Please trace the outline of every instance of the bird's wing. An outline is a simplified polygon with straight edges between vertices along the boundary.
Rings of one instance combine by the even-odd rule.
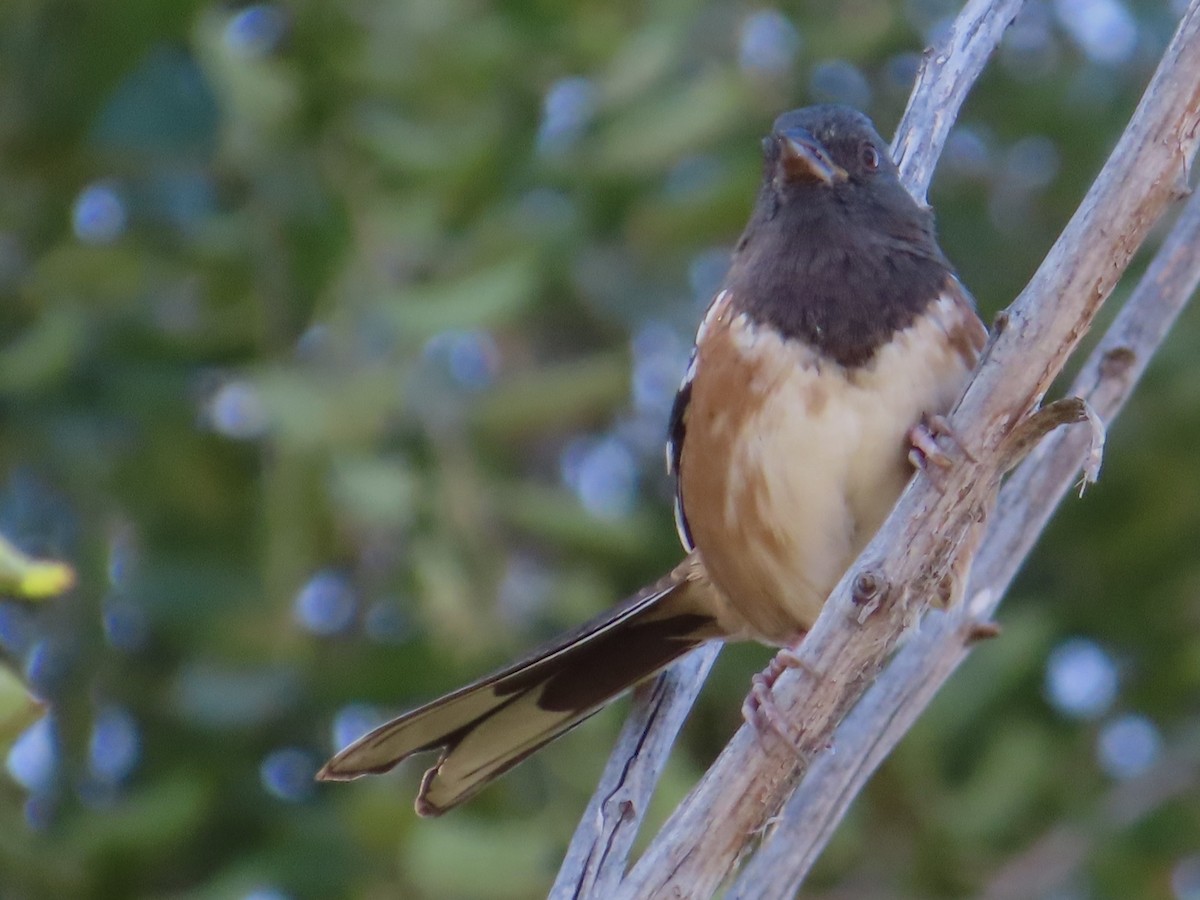
[[[686,421],[692,390],[698,347],[703,340],[708,326],[713,319],[726,311],[730,301],[730,291],[722,288],[713,299],[699,327],[684,377],[675,397],[669,418],[666,448],[666,463],[668,475],[673,478],[675,487],[674,510],[676,525],[679,538],[686,551],[691,553],[695,548],[686,516],[680,476],[680,463],[686,431]]]

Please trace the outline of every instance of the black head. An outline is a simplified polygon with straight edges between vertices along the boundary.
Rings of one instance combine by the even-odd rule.
[[[820,105],[792,111],[777,117],[770,136],[764,140],[764,157],[779,190],[786,190],[819,185],[829,188],[849,181],[860,182],[897,178],[896,168],[889,156],[887,146],[868,117],[849,107],[834,105]]]
[[[898,171],[889,154],[888,147],[868,117],[853,108],[837,105],[817,105],[787,112],[775,119],[771,135],[764,140],[764,198],[770,205],[819,204],[834,201],[844,204],[858,202],[874,207],[889,205],[895,214],[920,216],[923,212],[900,183]]]
[[[729,280],[750,316],[771,323],[783,333],[806,340],[840,362],[853,366],[868,361],[882,341],[907,324],[938,295],[952,271],[935,240],[931,211],[917,203],[902,185],[885,143],[869,118],[850,107],[822,104],[781,114],[764,143],[763,185],[753,215],[737,247]]]

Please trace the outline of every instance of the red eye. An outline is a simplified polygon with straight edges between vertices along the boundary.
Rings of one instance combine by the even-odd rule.
[[[878,168],[880,161],[879,151],[873,145],[868,143],[863,145],[861,152],[861,159],[865,168],[870,171],[874,171]]]

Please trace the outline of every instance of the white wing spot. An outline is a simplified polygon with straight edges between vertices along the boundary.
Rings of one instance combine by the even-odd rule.
[[[729,292],[726,288],[718,293],[706,312],[700,324],[697,332],[696,341],[698,343],[702,342],[705,336],[708,326],[713,319],[720,314],[719,312],[724,306],[728,298]]]

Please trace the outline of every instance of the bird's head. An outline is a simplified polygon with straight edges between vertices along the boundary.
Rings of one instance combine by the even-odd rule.
[[[837,105],[818,105],[792,111],[777,117],[771,135],[764,140],[765,173],[777,191],[787,194],[816,187],[837,190],[840,186],[861,185],[877,182],[898,183],[898,172],[888,153],[887,146],[868,117],[849,107]]]
[[[778,117],[763,144],[764,158],[763,184],[754,213],[738,249],[742,249],[753,235],[763,231],[795,251],[803,240],[824,240],[839,230],[858,241],[883,238],[914,244],[914,252],[940,257],[933,240],[932,217],[928,209],[917,202],[904,187],[884,141],[868,117],[854,109],[839,105],[817,105],[790,111]]]

